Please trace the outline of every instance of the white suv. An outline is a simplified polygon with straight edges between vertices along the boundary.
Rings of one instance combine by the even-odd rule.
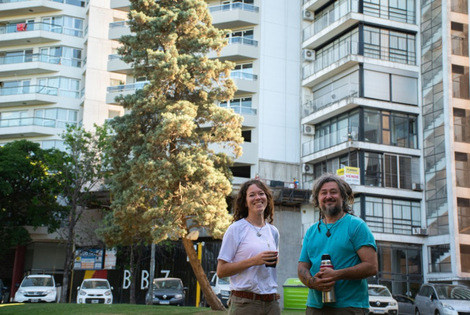
[[[369,302],[369,314],[381,314],[398,315],[398,304],[396,300],[392,296],[392,295],[386,286],[380,285],[368,284]]]
[[[14,301],[19,303],[26,302],[57,302],[57,291],[53,275],[47,275],[43,274],[41,275],[30,275],[25,277],[22,282],[18,290],[15,295]]]

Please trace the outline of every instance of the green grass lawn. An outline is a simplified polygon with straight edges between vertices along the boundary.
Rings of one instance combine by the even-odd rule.
[[[134,315],[159,314],[169,315],[180,314],[194,314],[198,315],[215,314],[224,314],[224,313],[210,310],[209,308],[183,307],[173,306],[157,306],[139,305],[123,304],[103,305],[81,304],[66,304],[62,303],[42,304],[32,304],[13,303],[9,304],[0,304],[0,314],[18,314],[41,315],[66,315],[89,314],[98,315],[102,314],[119,315],[123,315],[130,314]],[[283,310],[282,315],[296,315],[305,314],[305,310]]]

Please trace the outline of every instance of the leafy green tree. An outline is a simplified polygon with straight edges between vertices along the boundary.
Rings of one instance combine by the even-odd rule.
[[[7,249],[20,245],[27,245],[31,240],[29,233],[25,226],[31,226],[35,228],[46,225],[50,234],[60,226],[65,208],[57,203],[58,195],[62,189],[62,182],[56,171],[48,167],[49,162],[55,159],[60,159],[62,154],[58,151],[41,149],[39,144],[25,140],[21,140],[8,143],[0,148],[0,240],[0,251],[3,252]]]
[[[107,153],[109,149],[109,138],[107,124],[103,126],[96,126],[94,131],[86,131],[83,127],[73,126],[68,126],[66,132],[62,135],[66,151],[62,159],[55,159],[54,169],[58,170],[63,184],[61,187],[61,197],[64,203],[67,207],[67,213],[63,223],[64,227],[58,231],[61,236],[66,242],[66,247],[64,267],[63,287],[68,289],[70,275],[73,265],[75,257],[74,248],[80,236],[76,229],[79,221],[86,210],[87,206],[94,198],[93,192],[103,189],[103,184],[109,173],[109,164],[107,158]],[[62,290],[61,301],[67,302],[67,290]]]
[[[206,3],[202,0],[131,0],[129,23],[133,35],[121,37],[122,46],[119,51],[124,61],[133,65],[135,78],[144,77],[150,82],[134,94],[121,97],[120,101],[129,114],[114,120],[113,159],[114,174],[111,185],[112,194],[113,222],[116,226],[114,233],[130,234],[134,233],[140,237],[150,235],[153,242],[158,243],[166,239],[182,239],[192,267],[207,300],[213,309],[223,309],[223,305],[210,288],[209,282],[197,258],[193,245],[197,229],[205,227],[215,239],[221,237],[232,220],[227,211],[226,196],[231,193],[230,172],[229,168],[235,158],[241,156],[241,117],[230,110],[217,106],[217,102],[229,100],[233,97],[236,88],[229,76],[233,63],[208,58],[207,54],[212,51],[219,52],[226,44],[226,30],[220,30],[214,27]],[[132,237],[121,237],[128,240]]]

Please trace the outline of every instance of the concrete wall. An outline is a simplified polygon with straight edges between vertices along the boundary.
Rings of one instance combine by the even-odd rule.
[[[278,287],[278,291],[281,295],[280,305],[283,309],[283,285],[287,278],[297,278],[297,268],[302,242],[302,232],[301,211],[299,207],[295,207],[275,206],[275,212],[274,225],[279,229],[280,237],[279,262],[277,266]]]

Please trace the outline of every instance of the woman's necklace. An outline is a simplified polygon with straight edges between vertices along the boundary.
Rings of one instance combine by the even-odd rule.
[[[261,235],[261,231],[264,226],[263,226],[258,229],[249,221],[246,219],[245,219],[253,228],[254,230],[255,228],[256,234],[259,237],[261,237],[262,233]]]
[[[343,218],[345,214],[343,214],[338,220],[329,227],[328,226],[328,225],[325,221],[325,225],[327,229],[326,236],[329,237],[331,236],[331,234],[330,230]]]

